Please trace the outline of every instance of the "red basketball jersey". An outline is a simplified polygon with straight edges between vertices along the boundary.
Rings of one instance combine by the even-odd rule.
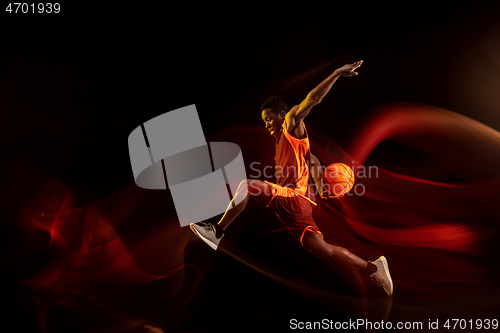
[[[299,195],[304,197],[316,205],[314,193],[309,187],[310,144],[305,126],[303,124],[306,136],[299,140],[286,131],[285,123],[283,123],[280,133],[276,141],[275,169],[276,177],[276,184],[268,183],[273,185],[273,194],[281,196],[290,197]]]

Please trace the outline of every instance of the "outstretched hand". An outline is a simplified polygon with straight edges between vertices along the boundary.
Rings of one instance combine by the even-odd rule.
[[[336,73],[341,76],[344,76],[349,77],[358,75],[358,74],[355,70],[360,67],[363,62],[363,60],[361,60],[359,61],[351,64],[347,64],[337,69],[336,68]]]

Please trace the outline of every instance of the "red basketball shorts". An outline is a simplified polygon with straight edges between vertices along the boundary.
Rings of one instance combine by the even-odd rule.
[[[319,234],[323,237],[312,216],[313,210],[312,203],[306,199],[300,196],[286,197],[277,195],[273,197],[268,205],[276,214],[285,227],[289,230],[300,243],[305,247],[302,241],[304,236],[307,231]]]

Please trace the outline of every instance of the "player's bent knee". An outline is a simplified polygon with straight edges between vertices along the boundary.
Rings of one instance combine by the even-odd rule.
[[[237,191],[237,193],[246,192],[247,192],[249,187],[248,185],[250,180],[248,179],[244,179],[246,180],[241,181],[238,186]]]
[[[264,182],[259,180],[246,179],[246,186],[248,190],[248,193],[254,196],[268,195],[269,190],[269,186]]]
[[[325,260],[332,257],[332,253],[330,245],[324,241],[322,237],[317,234],[313,233],[307,233],[304,238],[302,243],[304,247],[316,257],[321,260]]]
[[[246,195],[250,194],[254,195],[255,190],[255,186],[253,184],[254,180],[248,179],[241,181],[239,185],[236,193],[241,195],[245,194]]]

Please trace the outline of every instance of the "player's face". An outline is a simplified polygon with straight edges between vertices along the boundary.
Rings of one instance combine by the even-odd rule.
[[[271,135],[276,136],[278,135],[281,127],[285,118],[284,114],[283,112],[278,115],[274,113],[271,109],[266,109],[262,111],[262,118],[265,123],[265,127],[269,131]]]

